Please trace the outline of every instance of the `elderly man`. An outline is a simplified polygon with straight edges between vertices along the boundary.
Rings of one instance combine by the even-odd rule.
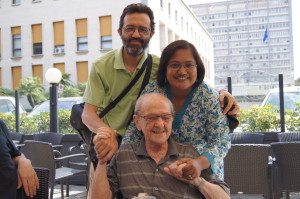
[[[213,175],[209,169],[203,170],[202,173],[198,173],[200,165],[198,165],[191,159],[199,156],[198,152],[191,146],[177,143],[170,138],[174,111],[172,103],[163,95],[156,93],[150,93],[142,96],[138,99],[135,108],[135,113],[133,118],[136,126],[144,135],[144,139],[138,143],[122,145],[108,166],[99,161],[95,174],[92,186],[92,198],[132,198],[136,196],[140,193],[144,193],[159,198],[217,198],[224,199],[229,198],[229,190],[226,184]],[[109,139],[110,133],[96,134],[95,140],[100,139]]]

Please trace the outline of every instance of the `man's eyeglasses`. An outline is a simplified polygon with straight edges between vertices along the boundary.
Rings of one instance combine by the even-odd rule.
[[[151,29],[146,27],[140,26],[133,26],[129,25],[124,27],[123,28],[124,32],[128,34],[133,34],[137,28],[137,31],[138,29],[139,34],[144,35],[149,35],[149,32],[150,34]]]
[[[190,70],[196,67],[197,66],[196,64],[191,62],[189,63],[182,63],[172,62],[174,63],[170,63],[169,62],[168,67],[173,70],[178,70],[182,67],[183,67],[187,70]]]
[[[160,118],[165,122],[169,122],[173,117],[173,114],[165,114],[159,115],[149,114],[151,115],[147,115],[141,116],[143,115],[137,115],[142,118],[148,122],[153,122],[158,121],[159,117]]]

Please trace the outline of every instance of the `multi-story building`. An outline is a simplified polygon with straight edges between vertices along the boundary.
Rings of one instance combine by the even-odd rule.
[[[233,0],[219,1],[221,0],[210,3],[191,5],[192,10],[195,12],[198,19],[204,23],[214,39],[215,69],[215,87],[221,88],[227,85],[227,77],[231,76],[233,93],[236,96],[240,96],[246,100],[261,100],[261,96],[265,95],[270,88],[278,87],[278,74],[283,74],[285,85],[291,85],[294,81],[293,58],[293,46],[291,8],[291,0]]]
[[[17,89],[21,79],[30,76],[36,76],[40,77],[45,85],[48,86],[43,78],[47,69],[51,67],[55,67],[59,69],[64,73],[71,74],[71,80],[75,83],[86,81],[93,62],[95,59],[112,49],[121,47],[122,43],[117,31],[119,24],[119,19],[123,9],[129,4],[140,2],[150,6],[154,13],[156,26],[154,35],[149,46],[149,52],[153,54],[159,55],[164,47],[171,42],[178,39],[185,39],[191,41],[198,49],[206,68],[206,81],[212,84],[214,75],[213,61],[213,44],[212,37],[182,0],[139,1],[135,0],[116,0],[112,1],[84,0],[0,0],[0,86],[4,88]]]

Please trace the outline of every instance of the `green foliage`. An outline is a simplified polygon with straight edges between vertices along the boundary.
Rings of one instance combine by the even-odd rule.
[[[78,88],[71,86],[64,86],[63,92],[60,94],[60,97],[75,97],[80,96],[80,90]]]
[[[251,108],[246,110],[242,110],[239,119],[240,123],[240,127],[241,127],[243,132],[279,132],[280,130],[280,118],[279,111],[275,109],[270,105],[267,105],[263,107],[260,107],[256,105],[257,106],[252,106]],[[300,129],[300,114],[298,111],[286,110],[285,113],[285,118],[286,130],[289,131],[299,131]],[[300,108],[300,104],[298,104],[299,109]]]
[[[0,86],[0,95],[3,96],[13,96],[14,98],[14,91],[10,89],[5,88],[1,88]]]
[[[296,107],[296,111],[286,111],[285,117],[286,129],[289,131],[295,131],[300,132],[300,103],[296,103],[297,109]]]
[[[42,112],[41,114],[33,116],[34,117],[29,118],[25,115],[21,115],[20,120],[20,132],[24,133],[25,134],[33,134],[37,132],[44,131],[49,131],[50,117],[50,116],[49,112]],[[64,134],[75,134],[77,133],[70,124],[69,120],[71,111],[67,110],[61,110],[58,112],[59,124],[59,131]],[[0,117],[6,124],[11,131],[15,131],[15,115],[13,114],[6,114],[0,113]]]
[[[87,84],[85,83],[78,83],[77,85],[77,89],[78,88],[80,92],[80,96],[83,96],[85,89]]]
[[[28,101],[32,107],[46,100],[45,94],[45,90],[39,77],[28,77],[23,80],[22,80],[21,84],[19,88],[20,94],[23,95],[27,96]]]
[[[64,73],[62,74],[62,78],[60,82],[59,83],[65,86],[72,86],[73,84],[70,79],[71,75],[72,74]]]

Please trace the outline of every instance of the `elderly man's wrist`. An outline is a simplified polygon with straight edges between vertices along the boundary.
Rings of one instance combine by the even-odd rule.
[[[202,177],[198,177],[195,183],[195,186],[200,190],[202,190],[206,183],[206,180]]]

